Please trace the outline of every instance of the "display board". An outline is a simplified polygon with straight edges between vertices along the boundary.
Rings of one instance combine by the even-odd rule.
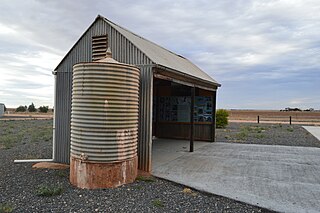
[[[159,121],[165,121],[186,122],[190,122],[190,116],[191,96],[163,96],[159,97]],[[194,122],[212,122],[212,104],[211,97],[199,96],[195,96],[194,117]],[[155,117],[156,104],[154,104],[154,115]],[[155,98],[153,103],[156,103],[156,98]]]
[[[212,101],[211,97],[200,96],[196,96],[195,98],[194,117],[194,121],[199,122],[212,122]]]

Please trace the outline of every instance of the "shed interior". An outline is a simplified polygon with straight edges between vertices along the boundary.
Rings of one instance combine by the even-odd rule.
[[[214,141],[214,129],[215,101],[215,92],[195,87],[193,116],[194,122],[191,122],[191,107],[192,91],[193,87],[167,80],[160,79],[155,77],[153,81],[153,122],[152,135],[156,138],[189,140],[191,137],[191,126],[194,125],[193,128],[194,140],[201,141]]]

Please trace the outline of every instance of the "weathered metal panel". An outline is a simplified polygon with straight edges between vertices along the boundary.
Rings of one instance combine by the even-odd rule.
[[[71,106],[72,74],[72,68],[74,64],[81,62],[92,62],[92,51],[91,42],[92,36],[100,35],[104,33],[105,34],[110,30],[110,26],[106,23],[98,19],[97,21],[80,39],[77,44],[70,51],[57,68],[57,77],[56,100],[56,104],[55,108],[56,112],[55,123],[55,138],[56,142],[54,159],[58,162],[65,163],[69,163],[70,155],[70,130],[71,110]],[[99,32],[100,27],[103,33]]]
[[[149,65],[153,62],[126,38],[102,19],[96,19],[96,22],[89,28],[65,57],[56,69],[57,73],[57,84],[56,101],[57,103],[55,107],[56,113],[56,121],[55,128],[56,142],[55,159],[57,162],[68,163],[70,158],[70,138],[71,102],[72,72],[73,65],[80,62],[91,62],[92,60],[91,40],[93,36],[108,34],[109,48],[110,46],[113,56],[113,58],[120,62],[125,63],[139,65],[145,64]],[[141,67],[140,92],[140,102],[138,154],[139,160],[139,168],[147,171],[151,171],[151,162],[152,124],[152,71],[151,67]]]
[[[139,160],[138,161],[138,168],[144,171],[150,172],[152,168],[151,167],[152,142],[152,110],[153,102],[152,104],[153,98],[153,80],[152,67],[141,67],[140,88],[140,101],[139,130],[138,153]]]
[[[81,63],[74,65],[73,72],[72,102],[71,119],[71,156],[80,159],[84,156],[87,161],[109,162],[114,162],[128,160],[137,156],[138,126],[139,102],[139,76],[140,72],[138,68],[120,63]]]

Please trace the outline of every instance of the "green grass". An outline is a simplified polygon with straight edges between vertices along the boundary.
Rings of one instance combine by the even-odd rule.
[[[133,187],[139,190],[143,189],[143,187],[141,186],[135,186]]]
[[[34,152],[32,153],[28,153],[24,155],[23,156],[24,159],[39,159],[44,158],[43,154]]]
[[[263,134],[257,134],[253,136],[256,137],[254,138],[261,139],[265,137],[265,135]]]
[[[8,133],[4,133],[1,135],[0,136],[0,146],[1,144],[3,145],[5,149],[9,149],[13,147],[15,143],[19,142],[23,139],[23,135],[19,133],[17,134],[15,134],[10,132]]]
[[[152,201],[153,206],[160,207],[164,207],[164,204],[161,200],[157,199]]]
[[[68,176],[67,171],[63,170],[58,170],[56,173],[57,176],[63,178],[63,177],[67,177]]]
[[[39,142],[50,141],[52,137],[52,120],[25,120],[21,121],[20,119],[16,121],[0,121],[0,149],[2,148],[9,149],[13,147],[17,144],[23,142],[32,142],[30,143]]]
[[[1,205],[0,203],[0,213],[9,213],[13,211],[14,209],[11,205],[6,203],[2,203]]]
[[[241,125],[240,130],[236,135],[236,139],[241,140],[248,140],[246,139],[250,136],[260,139],[266,137],[262,133],[266,131],[266,128],[257,126],[242,126]]]
[[[139,176],[135,179],[138,181],[151,182],[155,182],[155,179],[154,178],[150,176],[151,177],[143,176]]]
[[[51,139],[52,129],[37,129],[36,131],[31,133],[31,142],[48,141]]]
[[[239,140],[246,140],[248,137],[248,132],[244,130],[242,131],[240,131],[240,132],[236,134],[236,138]]]
[[[62,194],[63,190],[63,188],[59,186],[54,186],[40,185],[42,186],[38,186],[38,188],[36,190],[36,195],[40,196],[51,197],[49,196],[54,196]]]
[[[293,132],[295,130],[291,127],[289,128],[287,128],[288,133],[289,132]]]

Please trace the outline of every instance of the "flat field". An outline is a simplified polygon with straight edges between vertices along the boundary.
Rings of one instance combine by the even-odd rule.
[[[301,111],[296,112],[292,111],[266,110],[228,110],[229,114],[229,121],[232,122],[251,122],[256,123],[258,115],[261,123],[289,123],[290,117],[291,115],[292,123],[296,124],[320,125],[320,111],[314,111],[310,112],[306,111]]]
[[[40,120],[49,120],[53,118],[53,114],[52,112],[48,113],[41,113],[35,112],[37,113],[21,112],[6,112],[0,119],[1,120],[35,120],[35,119]]]

